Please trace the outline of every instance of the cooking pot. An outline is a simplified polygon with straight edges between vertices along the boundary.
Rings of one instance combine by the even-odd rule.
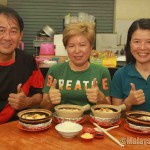
[[[23,128],[33,130],[39,130],[43,129],[41,130],[45,129],[51,125],[52,119],[52,112],[48,110],[44,109],[29,109],[21,111],[18,113],[19,123]]]
[[[126,112],[126,117],[129,127],[135,130],[140,131],[144,133],[150,133],[150,112],[143,111],[133,110],[135,111],[130,111]]]
[[[84,116],[83,116],[76,118],[66,118],[58,116],[56,112],[54,112],[53,115],[53,121],[57,123],[66,122],[64,121],[69,121],[78,123],[82,123],[83,120],[84,122]]]
[[[95,105],[91,107],[91,110],[93,114],[95,117],[106,118],[118,118],[119,115],[120,117],[121,111],[126,110],[126,105],[124,104],[118,106],[105,104],[98,104],[100,105]],[[104,112],[99,110],[102,108],[103,108],[111,110],[111,112],[107,111],[109,112],[104,111]]]
[[[18,115],[19,121],[23,123],[32,124],[37,124],[47,122],[52,118],[52,112],[48,110],[44,109],[29,109],[21,111],[18,113]],[[35,118],[37,117],[33,117],[37,114],[38,115],[39,115],[43,116],[41,115],[45,116],[41,118],[39,117]]]
[[[60,104],[62,105],[58,105],[54,107],[55,110],[57,115],[60,117],[67,118],[78,118],[82,116],[85,111],[90,110],[90,105],[88,104],[83,106],[68,104]]]
[[[55,31],[49,26],[47,25],[43,27],[43,30],[48,36],[53,37],[55,33]]]
[[[150,112],[142,111],[134,110],[136,111],[130,111],[126,112],[126,116],[127,122],[131,123],[132,124],[142,126],[146,126],[150,127]]]

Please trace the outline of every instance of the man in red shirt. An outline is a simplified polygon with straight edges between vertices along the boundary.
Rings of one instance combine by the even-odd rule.
[[[40,104],[40,103],[42,99],[42,91],[44,79],[40,70],[37,66],[36,62],[33,56],[24,51],[17,49],[18,45],[22,38],[24,25],[23,21],[19,14],[13,9],[6,6],[0,5],[0,124],[16,119],[16,113],[20,110],[28,108]]]

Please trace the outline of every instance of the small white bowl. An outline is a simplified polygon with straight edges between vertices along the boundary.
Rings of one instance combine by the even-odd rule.
[[[67,138],[72,138],[78,135],[83,128],[81,125],[74,122],[69,121],[65,121],[65,122],[59,124],[55,126],[55,128],[58,132],[61,136],[62,134],[62,137]]]

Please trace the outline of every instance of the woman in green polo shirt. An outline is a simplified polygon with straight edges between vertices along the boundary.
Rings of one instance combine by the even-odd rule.
[[[127,65],[117,70],[113,77],[112,82],[111,89],[112,103],[115,105],[121,105],[122,103],[126,105],[127,106],[127,110],[138,110],[149,111],[150,113],[150,19],[140,19],[133,22],[128,30],[127,41],[125,48],[126,54],[126,59]]]
[[[42,101],[41,106],[48,109],[54,105],[61,104],[73,104],[82,106],[88,104],[93,105],[99,103],[110,103],[110,82],[111,78],[108,69],[100,65],[90,63],[89,60],[93,47],[95,40],[95,26],[91,23],[85,23],[73,23],[65,27],[63,34],[63,43],[67,51],[69,60],[68,62],[57,64],[49,68],[45,81],[45,84],[43,89],[44,97]]]

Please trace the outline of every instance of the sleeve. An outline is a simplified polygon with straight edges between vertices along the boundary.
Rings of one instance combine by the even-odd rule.
[[[8,122],[10,118],[14,115],[15,111],[15,109],[14,109],[8,104],[7,104],[0,113],[0,124],[2,124]]]
[[[53,72],[53,67],[49,68],[49,69],[46,76],[44,84],[44,87],[42,91],[44,92],[42,93],[48,93],[51,86],[53,82],[54,77]]]
[[[22,89],[27,96],[30,92],[31,95],[38,93],[41,93],[42,91],[42,89],[44,85],[44,78],[39,67],[37,65],[35,59],[33,59],[32,64],[32,68],[33,66],[31,73],[31,74],[28,79],[23,86]]]

